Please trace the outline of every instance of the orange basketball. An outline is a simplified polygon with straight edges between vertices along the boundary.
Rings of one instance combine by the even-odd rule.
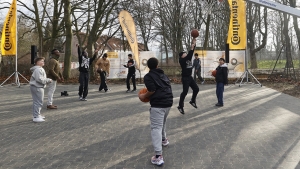
[[[148,89],[147,91],[147,88],[142,88],[139,92],[139,94],[143,94],[147,93]],[[148,98],[146,98],[143,100],[139,99],[143,102],[148,102],[151,100]]]
[[[212,71],[212,74],[211,75],[215,77],[216,77],[217,70]]]
[[[199,33],[197,29],[193,29],[191,32],[191,36],[194,38],[198,37],[199,35]]]

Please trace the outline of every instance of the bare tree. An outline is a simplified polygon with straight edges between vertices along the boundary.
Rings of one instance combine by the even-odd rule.
[[[250,68],[253,69],[257,68],[257,62],[256,53],[265,47],[267,40],[267,35],[268,29],[267,24],[268,26],[267,19],[267,9],[263,7],[263,12],[261,16],[261,11],[260,7],[254,6],[250,3],[248,5],[248,12],[247,10],[248,15],[247,30],[248,30],[247,35],[248,43],[248,47],[250,51]],[[256,38],[259,33],[262,37],[262,41],[257,43]]]

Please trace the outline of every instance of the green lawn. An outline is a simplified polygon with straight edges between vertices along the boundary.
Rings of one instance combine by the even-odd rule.
[[[273,69],[276,62],[276,60],[261,60],[257,62],[258,66],[258,69]],[[286,60],[278,60],[276,65],[276,69],[284,68],[286,63]],[[295,68],[299,68],[299,60],[293,60],[294,69]],[[250,63],[248,66],[250,67]]]

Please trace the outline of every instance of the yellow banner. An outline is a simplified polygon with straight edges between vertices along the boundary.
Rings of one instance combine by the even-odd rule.
[[[17,43],[17,31],[16,33],[17,26],[16,22],[17,16],[17,7],[16,0],[13,0],[5,20],[2,31],[1,46],[1,52],[3,56],[6,55],[16,55]]]
[[[118,53],[116,52],[106,52],[109,59],[110,58],[118,58]]]
[[[229,27],[228,32],[228,36],[227,43],[229,44],[229,48],[232,49],[246,49],[247,38],[246,29],[246,14],[245,4],[244,0],[228,0],[231,10],[231,15]]]
[[[124,10],[119,13],[119,21],[121,25],[123,31],[130,45],[134,58],[136,62],[136,68],[138,68],[139,70],[140,64],[139,54],[138,47],[136,32],[136,29],[134,21],[132,17],[128,11]]]

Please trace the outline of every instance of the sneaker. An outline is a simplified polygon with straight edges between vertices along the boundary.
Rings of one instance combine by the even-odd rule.
[[[34,117],[33,120],[33,122],[43,122],[46,121],[42,118],[38,117]]]
[[[45,116],[39,115],[38,114],[38,118],[46,119],[45,118]]]
[[[190,101],[189,103],[195,108],[197,108],[197,106],[195,102]]]
[[[135,89],[134,89],[130,92],[135,92],[137,90]]]
[[[107,92],[111,91],[111,89],[107,89],[107,90],[104,91]]]
[[[203,81],[200,83],[203,85],[205,81],[203,78]]]
[[[159,166],[164,164],[163,157],[161,154],[157,159],[156,156],[153,156],[151,159],[151,163]]]
[[[79,96],[79,100],[82,100],[82,96]]]
[[[87,101],[87,99],[86,98],[82,98],[81,101]]]
[[[220,104],[218,103],[214,106],[222,107],[223,105],[224,104]]]
[[[177,108],[181,114],[185,114],[184,111],[183,107],[178,106]]]
[[[126,93],[129,93],[130,91],[131,90],[127,90]]]
[[[100,90],[99,88],[99,92],[100,92],[104,91],[102,89]]]
[[[163,146],[167,146],[169,143],[168,139],[166,137],[166,139],[162,141],[162,144]]]

